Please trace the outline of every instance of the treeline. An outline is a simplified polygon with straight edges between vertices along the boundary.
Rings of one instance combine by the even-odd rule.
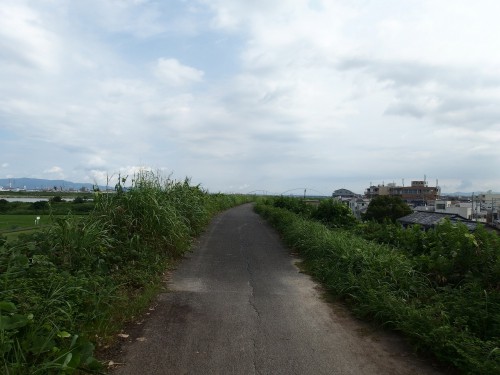
[[[10,202],[3,198],[0,198],[0,214],[19,215],[26,215],[30,214],[35,215],[46,215],[50,214],[57,215],[65,215],[69,213],[80,214],[87,214],[93,210],[94,204],[92,200],[81,196],[77,196],[68,201],[61,196],[54,196],[47,200],[41,200],[30,203],[17,201],[13,202]]]
[[[373,320],[405,334],[419,351],[432,353],[445,364],[449,364],[467,374],[500,374],[500,236],[481,228],[471,234],[464,225],[447,222],[426,232],[417,227],[406,230],[390,221],[383,223],[369,222],[357,223],[341,204],[329,200],[321,202],[317,208],[297,199],[281,197],[264,201],[256,205],[256,210],[279,230],[288,246],[299,252],[304,259],[304,267],[334,295],[345,300],[358,316]]]
[[[29,236],[21,236],[14,242],[0,241],[0,372],[7,374],[71,374],[81,370],[86,372],[99,371],[102,366],[94,357],[94,346],[106,343],[110,336],[116,333],[124,323],[146,306],[161,286],[162,276],[172,261],[189,250],[193,237],[200,233],[215,213],[247,201],[245,196],[209,194],[198,186],[191,186],[188,179],[182,182],[165,180],[154,174],[144,172],[134,178],[133,188],[125,190],[118,183],[115,194],[95,193],[93,210],[86,216],[68,215],[62,218],[55,218],[50,226]]]

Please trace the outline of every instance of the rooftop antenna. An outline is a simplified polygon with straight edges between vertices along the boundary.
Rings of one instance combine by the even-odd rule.
[[[402,180],[402,185],[404,188],[404,177]]]

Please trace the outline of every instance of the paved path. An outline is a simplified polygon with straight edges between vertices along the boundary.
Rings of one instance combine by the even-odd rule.
[[[394,374],[439,374],[414,357],[398,338],[372,331],[368,326],[353,319],[340,308],[323,301],[319,287],[306,275],[299,272],[290,253],[281,243],[278,236],[252,209],[250,204],[231,209],[216,217],[195,248],[173,273],[169,285],[170,292],[160,295],[154,310],[142,326],[138,341],[134,336],[124,346],[123,358],[114,361],[125,363],[114,370],[115,374],[315,374],[389,375]]]

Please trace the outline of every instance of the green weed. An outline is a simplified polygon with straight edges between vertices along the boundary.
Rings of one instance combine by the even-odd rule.
[[[353,230],[333,229],[287,210],[260,203],[256,205],[256,211],[269,221],[281,233],[286,244],[304,257],[303,267],[326,286],[333,295],[345,299],[356,314],[397,330],[408,336],[419,350],[431,352],[445,363],[451,364],[465,373],[476,374],[500,374],[500,297],[497,274],[499,253],[497,237],[481,231],[473,235],[461,228],[448,223],[428,234],[422,233],[419,228],[408,231],[392,226],[368,223],[357,229],[367,237],[383,242],[379,244],[363,238]]]
[[[241,196],[212,195],[197,186],[191,186],[189,180],[177,182],[150,172],[142,172],[134,176],[131,188],[123,188],[126,178],[120,180],[114,193],[96,191],[93,196],[92,211],[86,216],[75,216],[71,208],[87,202],[58,202],[55,198],[50,204],[53,214],[59,204],[64,216],[52,215],[49,225],[29,235],[19,235],[17,239],[0,238],[0,367],[5,374],[72,374],[82,372],[99,372],[102,367],[93,355],[95,345],[106,345],[111,337],[127,321],[138,315],[160,289],[164,272],[173,261],[190,249],[193,236],[198,235],[216,212],[247,201],[247,197]]]

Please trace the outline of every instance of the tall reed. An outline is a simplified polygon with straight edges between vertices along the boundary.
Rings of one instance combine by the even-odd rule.
[[[131,187],[125,187],[128,178],[120,178],[113,193],[96,191],[94,195],[94,209],[87,216],[79,217],[69,214],[63,218],[52,216],[52,223],[48,227],[29,236],[20,236],[16,242],[0,240],[0,367],[5,374],[71,374],[80,371],[93,372],[100,371],[100,363],[93,357],[94,347],[102,343],[153,297],[169,264],[190,249],[193,237],[200,233],[213,215],[220,210],[248,201],[246,196],[211,195],[199,186],[191,186],[189,179],[178,182],[149,171],[143,171],[133,176]]]

